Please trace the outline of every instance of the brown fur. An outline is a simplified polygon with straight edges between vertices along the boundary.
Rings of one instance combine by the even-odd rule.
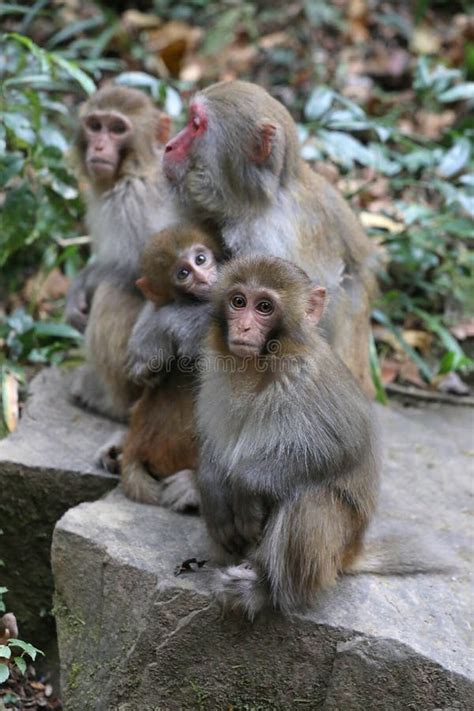
[[[143,503],[162,504],[161,488],[151,479],[150,474],[159,479],[169,477],[183,470],[194,470],[197,465],[198,450],[195,427],[194,402],[197,382],[194,374],[180,371],[174,363],[170,372],[166,372],[160,383],[155,386],[146,387],[143,394],[132,410],[130,428],[124,445],[122,467],[122,488],[128,497]],[[163,305],[179,301],[186,304],[192,298],[172,283],[171,273],[181,253],[195,244],[206,245],[218,259],[220,253],[219,247],[212,237],[200,230],[188,225],[165,229],[152,237],[144,252],[141,263],[142,277],[148,280],[158,318]],[[161,351],[160,340],[162,324],[157,324],[155,329],[157,340],[156,351]],[[180,351],[183,344],[174,342],[173,347]],[[192,331],[193,323],[188,323],[188,336]],[[175,500],[173,508],[180,509],[179,504]],[[167,357],[177,357],[175,353],[168,353]],[[173,340],[180,340],[177,331]],[[179,313],[173,312],[173,317],[179,318]],[[200,331],[193,340],[202,336]],[[200,309],[197,304],[193,310]]]
[[[140,394],[141,388],[128,379],[126,375],[127,347],[129,335],[143,305],[143,300],[137,295],[123,291],[109,283],[104,283],[97,288],[93,302],[86,335],[86,347],[90,363],[105,385],[108,394],[112,402],[112,408],[117,419],[126,419],[131,405]]]

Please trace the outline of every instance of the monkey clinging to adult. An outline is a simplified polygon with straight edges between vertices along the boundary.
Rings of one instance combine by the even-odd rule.
[[[123,490],[128,497],[143,503],[165,505],[177,510],[198,507],[197,493],[190,470],[195,469],[197,462],[197,443],[195,434],[194,403],[196,392],[196,377],[192,362],[200,353],[201,339],[207,328],[210,316],[209,294],[216,279],[220,250],[214,239],[203,231],[190,226],[180,226],[163,230],[150,240],[143,253],[141,276],[137,283],[148,300],[135,327],[138,331],[151,328],[153,348],[146,363],[146,354],[142,354],[142,369],[133,373],[141,378],[145,376],[151,380],[132,410],[130,426],[123,448],[121,483]],[[158,480],[170,477],[166,484]],[[133,350],[134,338],[133,333],[130,346]]]
[[[222,552],[239,556],[243,562],[223,570],[219,575],[218,592],[225,604],[253,618],[263,607],[270,606],[285,612],[304,609],[313,602],[317,591],[333,583],[339,573],[355,570],[363,548],[364,533],[375,509],[379,480],[378,444],[370,404],[354,377],[314,327],[322,316],[326,289],[315,285],[298,266],[278,258],[240,258],[225,266],[216,288],[214,316],[206,342],[205,362],[197,409],[201,451],[197,475],[201,498],[201,508],[211,537]]]
[[[140,391],[125,374],[126,350],[129,336],[144,301],[135,285],[141,254],[149,237],[174,220],[160,165],[161,146],[169,131],[169,119],[156,108],[149,97],[140,91],[120,86],[108,86],[99,90],[80,109],[78,129],[74,152],[79,174],[89,184],[86,196],[88,226],[93,239],[93,260],[77,277],[68,293],[65,318],[81,331],[86,327],[87,366],[79,371],[72,393],[86,406],[120,419],[125,418],[129,407]]]
[[[241,81],[220,82],[197,94],[190,104],[188,125],[166,145],[163,161],[164,171],[181,207],[191,220],[207,220],[216,224],[221,231],[224,244],[232,257],[261,253],[286,258],[302,267],[322,284],[335,283],[342,267],[342,278],[337,298],[331,298],[328,313],[321,324],[330,343],[368,393],[374,393],[369,370],[368,346],[369,340],[369,300],[374,288],[373,274],[374,250],[348,205],[331,185],[311,170],[300,157],[296,127],[288,111],[259,86]]]

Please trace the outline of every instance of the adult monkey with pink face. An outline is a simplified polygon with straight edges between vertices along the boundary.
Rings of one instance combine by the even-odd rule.
[[[368,355],[369,331],[369,301],[375,287],[373,274],[374,250],[355,216],[339,193],[321,176],[313,172],[301,158],[295,124],[288,111],[262,88],[248,82],[233,81],[218,83],[197,94],[190,103],[188,125],[166,145],[163,160],[164,172],[177,198],[179,207],[190,221],[210,223],[219,230],[225,247],[232,257],[259,253],[285,258],[304,268],[311,278],[329,288],[329,304],[320,326],[330,343],[361,384],[366,393],[373,394]]]

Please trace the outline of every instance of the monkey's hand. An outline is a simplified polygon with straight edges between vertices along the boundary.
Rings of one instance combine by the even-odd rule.
[[[268,516],[268,506],[264,499],[256,494],[243,491],[240,487],[234,487],[233,496],[234,523],[239,536],[245,541],[246,549],[255,547],[260,543]]]
[[[220,496],[218,501],[216,496],[212,496],[210,501],[209,497],[203,498],[201,505],[209,533],[213,540],[229,554],[243,554],[246,548],[246,543],[244,539],[240,534],[237,528],[231,505]]]
[[[82,280],[80,277],[74,281],[67,294],[66,298],[66,302],[64,315],[65,321],[82,333],[86,330],[89,312],[89,304],[87,296],[87,292]]]
[[[129,353],[126,365],[126,370],[129,378],[134,382],[140,385],[151,386],[157,385],[161,379],[163,374],[161,365],[159,359],[153,354],[144,353]]]
[[[153,385],[157,384],[166,371],[173,359],[174,351],[172,340],[167,331],[163,329],[160,314],[151,302],[146,302],[142,309],[129,339],[126,368],[130,379],[139,384]]]

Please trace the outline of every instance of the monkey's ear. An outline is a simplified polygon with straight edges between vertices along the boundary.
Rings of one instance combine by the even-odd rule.
[[[264,163],[269,157],[272,151],[274,138],[277,130],[277,126],[270,122],[266,121],[259,124],[258,129],[258,139],[257,144],[254,148],[254,152],[252,157],[254,162],[258,164]]]
[[[316,325],[319,321],[323,312],[326,299],[326,289],[321,286],[313,286],[309,295],[309,301],[306,313],[306,317],[312,324]]]
[[[144,296],[147,300],[155,302],[157,300],[157,296],[156,292],[152,286],[149,279],[146,277],[142,277],[137,279],[135,283]]]
[[[156,137],[157,141],[161,144],[166,144],[170,138],[171,124],[171,119],[166,113],[160,112],[158,124],[157,128]]]

